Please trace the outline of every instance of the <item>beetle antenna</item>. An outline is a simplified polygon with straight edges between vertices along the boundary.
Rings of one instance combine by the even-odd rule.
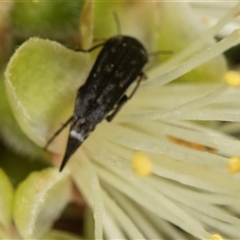
[[[119,18],[117,14],[117,12],[113,11],[113,15],[115,22],[117,30],[118,35],[121,35],[121,28]]]

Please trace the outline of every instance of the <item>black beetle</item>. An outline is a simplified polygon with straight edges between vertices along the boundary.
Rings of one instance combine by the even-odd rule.
[[[134,95],[141,81],[145,76],[143,72],[142,73],[143,68],[148,61],[148,53],[142,44],[135,38],[123,35],[118,35],[108,39],[105,43],[95,46],[88,50],[82,51],[89,52],[98,47],[103,46],[87,79],[84,85],[79,88],[77,94],[75,105],[74,114],[66,122],[53,136],[47,143],[46,148],[52,141],[63,129],[67,124],[71,123],[71,124],[66,151],[60,168],[60,172],[62,170],[69,159],[72,155],[100,122],[104,119],[111,121],[124,104]],[[125,92],[134,81],[136,81],[136,86],[128,97]]]

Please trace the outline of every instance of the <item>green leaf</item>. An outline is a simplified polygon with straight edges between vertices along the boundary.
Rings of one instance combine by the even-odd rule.
[[[15,34],[20,37],[25,39],[33,36],[37,36],[44,37],[52,39],[57,39],[65,42],[69,42],[75,38],[79,36],[79,17],[81,9],[84,3],[84,0],[66,1],[55,1],[51,0],[47,1],[43,0],[29,1],[21,1],[15,0],[14,3],[12,13],[12,25],[14,29]]]
[[[9,100],[14,114],[21,128],[25,134],[40,145],[44,145],[45,139],[49,137],[49,128],[53,127],[71,116],[77,89],[81,86],[86,79],[90,66],[88,63],[88,54],[80,53],[70,50],[55,42],[36,38],[33,38],[21,45],[12,57],[6,71],[6,84]],[[54,127],[59,129],[59,125]]]
[[[14,187],[15,187],[29,175],[32,171],[36,171],[41,170],[50,166],[45,161],[41,161],[38,159],[33,158],[35,159],[34,160],[28,157],[19,155],[7,148],[3,145],[0,144],[1,160],[1,166],[8,176],[13,186]],[[22,139],[18,141],[22,142]]]
[[[92,47],[93,41],[93,31],[94,25],[93,21],[94,9],[94,2],[92,1],[86,1],[82,9],[80,19],[80,29],[81,41],[81,45],[82,49],[89,49]]]
[[[8,101],[5,89],[3,72],[1,70],[0,73],[0,89],[2,89],[0,96],[0,135],[4,142],[16,152],[29,156],[33,158],[40,157],[44,157],[45,155],[41,148],[39,147],[30,140],[23,132],[20,128],[13,114],[10,106]]]
[[[2,65],[5,65],[8,58],[12,51],[13,44],[12,37],[12,33],[13,32],[9,31],[10,27],[10,17],[9,17],[12,4],[11,1],[1,1],[0,8],[0,68],[2,68]]]
[[[0,168],[0,190],[1,188],[0,197],[0,226],[2,225],[5,229],[7,231],[9,230],[11,222],[12,204],[13,192],[13,188],[10,182],[10,181],[4,171]]]
[[[16,191],[13,204],[13,214],[15,223],[22,237],[27,239],[32,238],[39,239],[48,232],[50,228],[53,223],[59,216],[66,205],[70,201],[71,187],[70,180],[66,171],[59,173],[58,170],[50,168],[39,172],[34,172],[29,175],[25,181],[20,184]]]

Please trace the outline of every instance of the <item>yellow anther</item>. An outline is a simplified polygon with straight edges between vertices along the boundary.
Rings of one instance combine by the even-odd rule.
[[[231,157],[229,160],[227,167],[228,168],[228,172],[232,174],[240,172],[240,158],[238,157]]]
[[[194,149],[196,150],[209,152],[212,153],[216,153],[217,151],[217,149],[207,146],[201,144],[188,141],[187,141],[183,139],[179,138],[169,135],[167,135],[168,139],[169,139],[173,142],[179,145]]]
[[[141,152],[136,152],[132,160],[132,164],[133,168],[138,175],[142,177],[144,177],[148,176],[152,174],[152,168],[153,168],[151,160],[143,153]]]
[[[240,73],[236,71],[229,71],[225,73],[223,77],[223,81],[229,85],[229,86],[234,87],[240,87]]]
[[[205,239],[208,240],[223,240],[223,239],[219,234],[215,234],[213,235],[209,238]]]

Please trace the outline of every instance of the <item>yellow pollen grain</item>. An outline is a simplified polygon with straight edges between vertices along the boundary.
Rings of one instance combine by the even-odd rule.
[[[240,172],[240,158],[238,157],[231,157],[229,160],[228,165],[227,163],[228,172],[232,174]]]
[[[234,87],[240,87],[240,73],[236,71],[229,71],[225,73],[223,77],[223,81],[229,85],[229,86]]]
[[[208,240],[223,240],[223,239],[219,234],[215,234],[213,235],[209,238],[205,239]]]
[[[153,168],[151,160],[143,153],[141,152],[136,152],[132,160],[132,165],[134,170],[139,176],[144,177],[148,176],[152,174],[152,168]]]

